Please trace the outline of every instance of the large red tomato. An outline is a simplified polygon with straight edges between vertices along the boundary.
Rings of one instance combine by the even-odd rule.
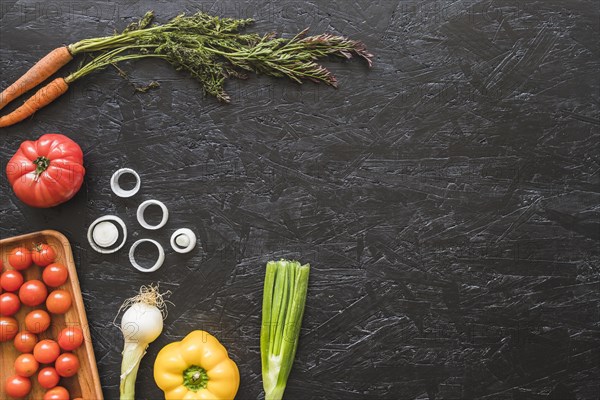
[[[67,137],[61,134],[45,134],[36,141],[26,141],[22,143],[19,149],[8,163],[6,170],[8,179],[17,197],[29,206],[42,208],[53,207],[66,201],[73,197],[81,187],[85,171],[83,164],[83,153],[79,145]]]

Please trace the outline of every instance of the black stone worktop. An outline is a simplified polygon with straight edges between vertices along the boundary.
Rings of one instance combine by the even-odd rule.
[[[173,293],[163,335],[151,345],[141,365],[137,384],[139,398],[162,399],[151,372],[158,349],[196,329],[208,330],[222,341],[242,372],[239,399],[262,398],[259,338],[264,264],[281,256],[312,263],[311,279],[300,344],[285,396],[289,399],[598,399],[600,395],[600,174],[600,7],[598,1],[447,1],[296,0],[268,1],[0,1],[0,83],[3,89],[52,48],[84,38],[111,34],[152,8],[160,21],[199,9],[224,16],[256,18],[252,31],[294,34],[308,26],[312,33],[331,32],[362,40],[375,56],[372,70],[360,61],[323,63],[339,78],[339,89],[256,76],[226,84],[233,101],[228,106],[202,94],[198,83],[158,59],[122,65],[129,82],[110,68],[77,81],[65,96],[23,123],[0,131],[0,239],[47,228],[63,232],[73,245],[105,398],[118,399],[121,333],[111,324],[121,302],[144,284],[156,282]],[[31,209],[17,200],[6,181],[4,167],[23,139],[35,139],[45,132],[62,132],[77,141],[84,150],[87,173],[84,185],[76,198],[51,210]],[[117,214],[127,222],[130,233],[125,249],[112,256],[91,251],[85,237],[88,224],[103,214]],[[142,274],[130,267],[126,253],[133,241],[147,236],[165,245],[166,264],[153,274]],[[163,201],[172,213],[165,229],[146,232],[135,220],[136,206],[150,197]],[[135,168],[143,178],[140,193],[128,199],[117,198],[109,188],[110,175],[121,166]],[[198,248],[187,256],[174,253],[168,244],[171,232],[187,226],[198,234]],[[157,80],[161,86],[142,95],[131,87]],[[79,57],[63,74],[76,67]]]

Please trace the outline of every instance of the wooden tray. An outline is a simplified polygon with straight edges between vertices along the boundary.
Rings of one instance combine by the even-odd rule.
[[[47,331],[39,335],[39,338],[51,338],[56,340],[56,336],[61,329],[67,326],[79,326],[84,333],[84,344],[74,352],[80,360],[80,371],[72,378],[61,378],[59,385],[68,389],[71,399],[81,397],[86,400],[102,400],[103,398],[86,315],[71,247],[66,237],[57,231],[47,230],[6,239],[0,240],[0,257],[4,264],[4,270],[12,269],[8,263],[8,256],[11,250],[19,245],[31,249],[36,243],[48,243],[56,252],[56,261],[68,267],[69,279],[59,288],[69,291],[72,296],[72,306],[65,315],[51,315],[52,325]],[[0,343],[0,399],[7,399],[4,388],[6,378],[14,374],[14,361],[20,353],[15,349],[12,341]],[[29,397],[31,399],[41,399],[46,390],[37,383],[37,373],[31,377],[32,387]],[[34,265],[22,272],[25,280],[36,279],[41,280],[42,268]],[[21,305],[21,310],[14,316],[21,327],[26,314],[34,308]],[[43,304],[35,308],[46,308]]]

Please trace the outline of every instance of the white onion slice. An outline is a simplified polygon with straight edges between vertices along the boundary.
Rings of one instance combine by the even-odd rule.
[[[130,249],[129,254],[129,259],[132,266],[142,272],[153,272],[159,269],[162,265],[164,261],[165,257],[164,250],[162,246],[156,241],[151,239],[140,239],[134,243]],[[159,255],[157,260],[153,266],[149,268],[145,268],[138,264],[135,258],[135,250],[140,244],[146,242],[151,243],[155,245],[158,249]]]
[[[137,209],[137,219],[141,226],[146,229],[153,230],[157,230],[165,225],[169,217],[169,213],[167,208],[164,203],[153,199],[144,201]],[[161,208],[162,212],[162,218],[160,222],[156,225],[151,225],[146,222],[144,216],[145,210],[151,205],[157,205]]]
[[[95,251],[104,254],[110,254],[117,251],[123,247],[127,238],[127,229],[122,219],[113,215],[107,215],[98,218],[88,227],[87,238],[90,245]],[[121,243],[117,247],[110,248],[118,239],[118,229],[116,225],[117,224],[122,228],[123,236]]]
[[[123,198],[127,198],[132,196],[136,194],[139,190],[141,185],[141,181],[140,177],[136,171],[132,169],[128,168],[124,168],[116,171],[112,176],[110,180],[110,185],[113,192],[118,196]],[[127,190],[120,187],[119,181],[120,177],[125,174],[130,174],[135,177],[136,181],[134,188]]]
[[[170,240],[171,248],[178,253],[187,253],[191,251],[196,245],[197,238],[193,231],[187,228],[182,228],[175,231],[172,235]]]

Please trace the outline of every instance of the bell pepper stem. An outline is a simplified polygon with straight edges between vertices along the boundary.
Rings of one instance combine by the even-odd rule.
[[[135,400],[135,385],[137,374],[141,360],[145,354],[148,346],[147,344],[141,346],[139,343],[129,342],[126,341],[124,347],[122,355],[123,355],[123,359],[121,367],[120,386],[120,400]]]
[[[209,380],[208,374],[204,368],[194,365],[192,365],[183,372],[183,383],[185,387],[194,392],[201,390],[206,388]]]

